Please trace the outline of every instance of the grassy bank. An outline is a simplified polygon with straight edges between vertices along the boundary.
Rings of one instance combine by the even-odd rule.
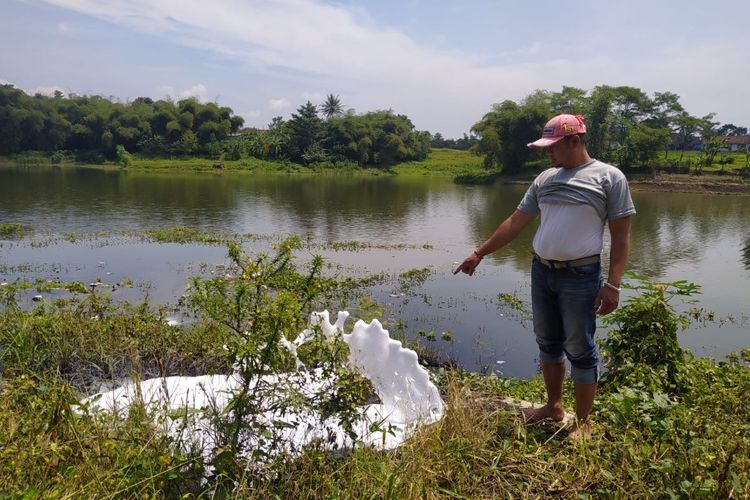
[[[424,161],[400,163],[390,168],[362,168],[350,163],[345,165],[317,164],[308,166],[280,161],[270,161],[251,158],[233,161],[226,160],[221,162],[199,158],[177,159],[135,159],[127,169],[160,172],[189,172],[253,174],[351,175],[372,176],[390,175],[451,177],[457,184],[476,185],[490,185],[496,182],[527,185],[539,170],[546,168],[546,162],[535,160],[522,174],[504,175],[498,170],[487,171],[482,164],[482,158],[468,151],[445,149],[434,149]],[[717,163],[698,169],[695,165],[699,157],[699,152],[685,152],[683,167],[634,167],[626,170],[633,191],[679,192],[750,195],[750,177],[744,174],[744,153],[728,153],[717,157]],[[95,168],[121,168],[111,163],[91,166]],[[669,158],[673,160],[679,157],[679,152],[671,152]],[[2,230],[11,231],[17,229],[7,228]],[[661,158],[657,164],[664,163]]]
[[[265,160],[254,158],[245,158],[238,160],[214,160],[203,158],[183,158],[175,159],[134,157],[127,169],[160,171],[215,172],[286,173],[329,174],[351,173],[365,175],[401,174],[406,175],[436,175],[451,176],[469,173],[479,173],[483,171],[482,158],[467,151],[437,148],[432,150],[425,160],[400,163],[387,168],[381,167],[362,167],[350,162],[340,164],[320,163],[307,166],[287,161]],[[90,166],[110,168],[121,168],[112,162]],[[48,160],[40,156],[34,164],[49,164]],[[3,161],[12,163],[13,160],[6,159]]]
[[[482,157],[476,155],[468,151],[434,148],[430,153],[427,159],[419,162],[407,162],[396,165],[392,169],[395,173],[409,175],[440,175],[453,176],[465,174],[480,174],[484,172],[483,161]]]
[[[341,300],[357,283],[339,283],[319,275],[321,267],[297,271],[291,264],[292,241],[275,256],[249,258],[230,245],[229,251],[238,266],[230,275],[194,282],[188,303],[195,306],[195,323],[168,326],[163,313],[147,304],[114,304],[95,290],[77,289],[67,298],[26,311],[14,306],[14,284],[0,287],[0,497],[113,497],[184,498],[221,496],[255,498],[473,498],[707,497],[742,498],[750,495],[750,407],[744,401],[750,387],[750,349],[721,362],[694,358],[678,347],[677,334],[680,328],[701,314],[679,315],[669,306],[671,298],[690,295],[696,288],[684,283],[654,284],[639,277],[637,294],[609,322],[610,333],[602,346],[609,368],[593,413],[595,432],[591,439],[572,443],[555,423],[525,427],[505,398],[542,402],[545,394],[540,379],[520,380],[435,368],[433,372],[448,408],[443,420],[422,430],[403,446],[389,453],[362,448],[332,455],[313,445],[298,459],[276,461],[271,475],[251,473],[229,447],[217,454],[210,471],[197,453],[179,447],[137,406],[121,420],[72,411],[82,397],[125,378],[140,379],[157,376],[226,373],[261,346],[264,350],[278,328],[298,332],[308,311]],[[422,269],[399,276],[403,286],[423,280],[428,270]],[[290,361],[282,356],[269,366],[288,371]],[[572,387],[565,385],[566,402],[572,401]]]
[[[404,175],[437,175],[452,176],[464,173],[475,173],[483,171],[481,158],[467,151],[444,149],[433,149],[426,160],[401,163],[388,168],[360,167],[354,164],[339,165],[322,163],[306,166],[289,162],[260,160],[253,158],[231,161],[225,160],[221,162],[197,158],[173,160],[161,159],[135,159],[132,166],[127,168],[150,170],[228,171],[243,171],[265,173],[328,173],[332,174],[347,173],[366,175],[399,174]]]

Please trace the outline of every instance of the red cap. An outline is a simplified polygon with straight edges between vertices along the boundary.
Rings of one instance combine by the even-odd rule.
[[[574,135],[586,133],[586,127],[583,121],[582,115],[559,114],[548,121],[544,128],[543,133],[541,138],[526,145],[531,148],[542,148],[547,147],[570,135]]]

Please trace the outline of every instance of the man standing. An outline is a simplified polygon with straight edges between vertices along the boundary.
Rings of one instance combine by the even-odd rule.
[[[635,212],[626,178],[619,169],[590,157],[585,146],[586,127],[581,116],[563,114],[554,117],[545,125],[542,137],[527,145],[532,148],[545,148],[553,166],[537,176],[514,212],[498,226],[493,235],[460,264],[454,273],[463,272],[471,276],[484,257],[508,244],[540,213],[542,220],[533,240],[532,287],[533,322],[548,403],[523,415],[527,424],[547,419],[561,421],[564,416],[562,393],[566,356],[571,366],[571,376],[575,387],[576,421],[569,430],[569,437],[588,436],[591,432],[589,417],[595,395],[600,372],[600,358],[594,338],[597,314],[607,314],[618,308],[620,285],[629,252],[630,218]],[[607,280],[603,282],[600,262],[605,222],[609,227],[611,238],[610,263]]]

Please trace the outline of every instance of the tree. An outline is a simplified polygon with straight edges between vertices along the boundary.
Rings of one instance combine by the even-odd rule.
[[[724,136],[743,136],[748,134],[748,127],[740,127],[733,124],[725,124],[717,129],[717,135]]]
[[[430,132],[417,132],[408,117],[396,114],[389,110],[372,112],[361,115],[347,115],[333,118],[327,122],[323,145],[325,149],[331,153],[333,160],[353,160],[362,165],[374,165],[384,167],[403,161],[425,159],[430,149]]]
[[[587,92],[580,88],[569,86],[563,86],[561,92],[554,93],[550,94],[550,110],[552,115],[563,114],[584,115],[588,112],[590,104],[590,99],[586,96]]]
[[[651,116],[643,122],[651,127],[659,129],[668,129],[671,135],[676,133],[679,127],[677,117],[685,111],[679,101],[679,96],[671,92],[655,92],[653,102],[653,108]],[[670,141],[666,141],[664,145],[665,159],[668,158],[668,154]]]
[[[611,110],[613,118],[611,125],[612,132],[612,136],[618,142],[617,147],[625,147],[627,142],[629,133],[636,125],[640,121],[650,114],[653,108],[653,103],[649,97],[640,89],[634,87],[624,86],[612,88],[613,99],[611,105]]]
[[[289,131],[289,140],[287,144],[289,158],[298,162],[304,162],[304,153],[314,144],[318,143],[322,137],[323,128],[322,121],[317,113],[317,108],[308,100],[306,104],[297,109],[297,113],[291,115],[291,119],[287,122],[286,126]]]
[[[327,119],[337,116],[343,113],[343,106],[338,95],[329,94],[324,102],[320,105],[321,111],[326,118]]]
[[[99,156],[116,157],[116,144],[122,145],[127,151],[140,152],[143,147],[149,155],[164,153],[168,144],[170,151],[182,154],[205,148],[208,143],[222,140],[240,128],[244,122],[242,117],[234,116],[230,107],[220,107],[214,103],[202,104],[193,98],[181,100],[176,104],[168,100],[155,101],[146,97],[139,97],[126,104],[114,102],[112,97],[67,95],[57,92],[51,97],[41,95],[29,96],[10,85],[0,85],[0,154],[10,154],[25,150],[53,151],[63,149]]]
[[[659,151],[669,143],[670,137],[670,129],[662,127],[660,128],[651,127],[643,123],[638,123],[630,133],[630,143],[632,147],[633,155],[634,159],[642,165],[647,165],[658,156]]]
[[[691,145],[695,138],[696,133],[700,130],[700,119],[691,115],[686,112],[681,112],[675,118],[675,122],[677,130],[677,138],[681,153],[680,155],[679,162],[682,163],[683,158],[686,147]]]
[[[472,132],[476,133],[480,138],[475,150],[478,154],[485,154],[485,167],[490,167],[499,164],[505,173],[516,173],[522,169],[527,159],[531,157],[533,151],[527,147],[527,143],[531,142],[539,137],[549,116],[549,111],[539,99],[531,99],[518,104],[510,100],[494,105],[492,110],[484,116],[482,120],[472,127]]]
[[[700,118],[698,124],[701,137],[704,141],[708,141],[717,135],[717,129],[719,122],[713,120],[716,114],[717,113],[710,113]]]
[[[586,117],[588,142],[587,148],[592,156],[599,158],[606,158],[608,153],[610,132],[611,115],[610,111],[613,95],[611,87],[605,86],[598,86],[591,93],[589,113]]]
[[[283,128],[283,127],[285,123],[283,117],[279,116],[275,116],[277,117],[273,117],[271,122],[267,125],[268,130],[277,130]]]

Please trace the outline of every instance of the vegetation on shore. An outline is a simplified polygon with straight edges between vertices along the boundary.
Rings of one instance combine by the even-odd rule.
[[[678,315],[672,302],[695,294],[697,287],[685,282],[656,284],[643,277],[630,277],[639,293],[610,318],[611,331],[602,345],[609,370],[593,413],[597,430],[591,439],[571,443],[556,424],[525,427],[505,398],[543,401],[544,391],[540,379],[520,380],[442,369],[433,370],[448,407],[444,420],[423,430],[397,450],[384,453],[362,447],[334,455],[314,446],[296,459],[275,461],[263,471],[248,469],[236,442],[228,441],[207,468],[201,456],[164,435],[145,413],[135,406],[124,419],[103,418],[73,410],[83,396],[123,380],[180,374],[228,373],[234,365],[247,368],[278,331],[299,332],[310,309],[345,305],[355,284],[338,282],[320,275],[322,261],[315,259],[307,271],[293,268],[292,251],[300,241],[281,242],[275,255],[249,258],[235,245],[228,248],[237,267],[229,275],[194,282],[189,303],[197,316],[195,322],[178,326],[167,325],[165,314],[146,303],[116,305],[95,289],[72,288],[70,297],[25,311],[16,306],[13,285],[3,285],[0,331],[0,494],[15,497],[98,497],[131,496],[162,498],[226,495],[253,498],[386,498],[593,497],[597,496],[741,498],[750,494],[750,409],[743,400],[750,388],[750,349],[721,362],[694,358],[678,346],[677,333],[688,321],[711,319],[696,308]],[[354,378],[337,400],[336,412],[362,402]],[[426,267],[399,275],[403,287],[415,286],[431,272]],[[291,369],[284,350],[276,351],[265,365],[279,371]],[[233,411],[253,411],[239,398]],[[321,355],[321,344],[305,355]],[[230,426],[242,421],[224,414]],[[566,384],[566,401],[572,401],[571,387]]]
[[[65,95],[58,91],[51,97],[38,94],[31,97],[10,85],[0,85],[0,154],[13,155],[37,151],[55,163],[70,161],[100,163],[106,159],[114,160],[122,167],[131,166],[133,153],[145,158],[187,158],[199,156],[218,162],[251,158],[262,160],[284,160],[299,164],[331,163],[347,168],[350,164],[383,168],[402,161],[423,159],[429,150],[431,138],[430,132],[417,131],[408,117],[389,110],[355,114],[353,110],[345,112],[338,96],[331,96],[319,107],[308,101],[287,119],[275,117],[266,129],[241,129],[245,119],[234,114],[231,108],[188,98],[177,102],[140,97],[124,105],[100,96]]]
[[[679,96],[671,92],[657,92],[651,97],[637,87],[599,85],[590,91],[565,85],[560,92],[537,90],[518,102],[507,100],[493,106],[471,130],[479,139],[472,149],[483,156],[486,168],[499,167],[506,173],[518,173],[525,169],[527,162],[542,158],[543,151],[529,149],[526,145],[539,137],[549,117],[562,113],[584,116],[587,129],[587,148],[592,156],[625,169],[633,167],[665,168],[700,173],[702,169],[734,158],[722,155],[728,136],[747,136],[748,128],[714,121],[715,114],[711,113],[700,118],[690,115],[680,102]],[[750,176],[750,145],[745,145],[741,171]],[[694,160],[686,157],[686,153],[696,151],[697,156]]]
[[[339,175],[343,173],[368,176],[392,175],[413,176],[451,176],[457,184],[486,185],[496,182],[528,183],[535,174],[548,166],[547,160],[531,160],[522,172],[513,175],[497,170],[486,170],[482,164],[482,158],[469,150],[433,149],[424,160],[400,163],[387,170],[379,168],[362,168],[353,164],[346,167],[329,163],[318,163],[306,166],[285,161],[260,160],[251,158],[238,160],[224,160],[219,168],[214,160],[198,158],[168,159],[150,159],[132,158],[128,169],[161,172],[223,172],[252,174],[261,173],[299,174],[306,175]],[[686,192],[750,193],[750,179],[745,174],[743,163],[745,155],[740,152],[726,152],[716,157],[716,162],[699,170],[693,168],[700,156],[699,152],[691,151],[684,154],[687,167],[632,167],[626,171],[631,180],[631,187],[636,190],[648,190]],[[46,158],[32,157],[25,160],[27,164],[39,165],[50,164]],[[115,163],[109,163],[104,165],[115,167]]]
[[[495,105],[460,139],[444,139],[441,134],[416,130],[409,118],[389,110],[357,114],[352,110],[346,111],[338,96],[329,95],[323,104],[304,103],[287,119],[275,117],[266,129],[241,129],[244,120],[228,108],[190,98],[176,102],[140,97],[124,105],[99,96],[28,95],[10,85],[0,85],[0,154],[11,155],[20,163],[51,162],[103,163],[110,160],[120,167],[210,169],[235,168],[259,171],[352,171],[365,168],[424,173],[449,172],[461,182],[488,182],[489,176],[474,178],[477,156],[488,171],[513,175],[536,170],[545,162],[543,152],[527,148],[527,143],[539,137],[548,118],[558,113],[583,114],[588,128],[587,146],[592,156],[626,169],[634,168],[698,174],[717,166],[720,173],[738,172],[750,177],[750,151],[747,144],[739,155],[726,153],[727,139],[747,135],[747,128],[715,121],[712,113],[699,117],[690,115],[673,92],[657,92],[651,97],[637,87],[600,85],[589,91],[564,85],[560,92],[537,90],[519,102],[507,100]],[[431,149],[452,147],[475,154],[450,159],[444,149],[439,158],[425,162]]]

